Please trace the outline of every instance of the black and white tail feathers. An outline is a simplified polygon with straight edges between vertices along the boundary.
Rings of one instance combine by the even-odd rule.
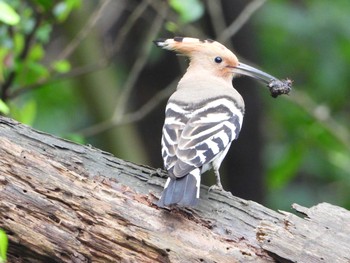
[[[174,205],[182,207],[188,207],[197,205],[199,199],[200,183],[200,169],[195,169],[183,177],[174,179],[169,177],[165,185],[164,190],[160,199],[157,204],[160,207],[168,207]]]

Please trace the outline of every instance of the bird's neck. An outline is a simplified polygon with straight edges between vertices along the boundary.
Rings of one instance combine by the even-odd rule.
[[[211,71],[201,68],[192,69],[189,67],[184,75],[180,81],[180,82],[184,84],[187,83],[195,84],[193,83],[203,83],[201,84],[207,83],[212,85],[230,88],[232,88],[232,77],[229,78],[223,77],[219,75],[214,75]]]
[[[193,63],[192,60],[184,76],[189,77],[196,76],[197,79],[200,75],[200,78],[212,78],[217,79],[217,81],[221,82],[222,80],[226,82],[230,85],[232,85],[233,74],[231,73],[226,72],[222,70],[219,70],[208,67],[203,66],[198,63]]]

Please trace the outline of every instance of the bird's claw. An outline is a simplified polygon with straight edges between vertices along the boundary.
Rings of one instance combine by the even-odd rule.
[[[215,190],[218,191],[224,191],[224,190],[221,184],[216,184],[212,185],[210,188],[209,186],[208,192]]]
[[[229,191],[224,190],[221,184],[216,184],[212,185],[210,188],[209,186],[208,192],[213,191],[213,190],[216,191],[220,192],[220,193],[229,197],[232,196],[232,193]]]

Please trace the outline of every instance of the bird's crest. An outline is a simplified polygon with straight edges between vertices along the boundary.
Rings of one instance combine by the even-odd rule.
[[[156,46],[160,47],[164,49],[170,50],[187,55],[191,55],[190,54],[198,51],[202,51],[205,49],[217,49],[222,51],[220,52],[228,50],[225,46],[216,41],[209,39],[204,40],[196,38],[184,37],[173,37],[175,38],[164,39],[160,39],[153,41],[156,45]]]

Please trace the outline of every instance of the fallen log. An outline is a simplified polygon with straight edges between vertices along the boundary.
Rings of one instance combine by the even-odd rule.
[[[245,200],[220,192],[207,192],[208,187],[202,186],[200,205],[193,209],[160,209],[154,204],[160,195],[166,176],[161,170],[128,162],[117,158],[108,153],[92,147],[81,145],[43,133],[5,117],[0,117],[0,227],[6,231],[10,240],[8,262],[280,262],[327,262],[332,258],[338,260],[333,262],[349,262],[350,228],[343,225],[350,226],[350,212],[339,207],[324,204],[308,209],[295,205],[296,209],[308,216],[304,219],[288,213],[274,211],[254,202]],[[329,221],[317,221],[321,214]],[[317,238],[320,233],[325,234],[327,238]]]

